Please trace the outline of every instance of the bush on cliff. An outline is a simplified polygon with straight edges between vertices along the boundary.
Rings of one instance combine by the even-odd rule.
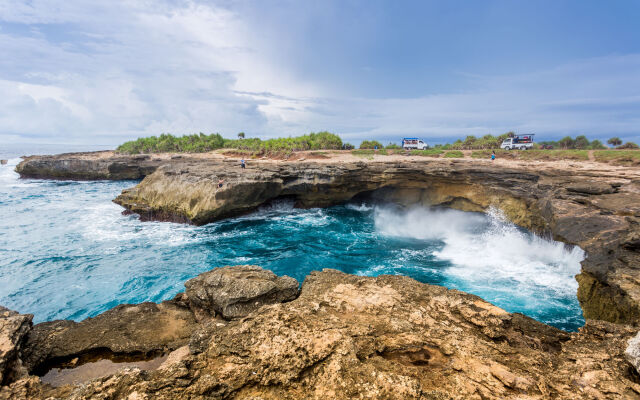
[[[379,142],[374,140],[368,141],[370,140],[366,140],[362,142],[359,147],[361,149],[373,149],[377,146],[378,149],[382,149],[385,147]]]
[[[120,153],[132,154],[172,152],[206,152],[222,148],[234,149],[253,152],[257,154],[289,154],[295,151],[314,150],[342,150],[343,144],[339,136],[328,132],[318,132],[296,137],[269,139],[264,141],[258,138],[225,139],[219,134],[206,135],[202,133],[177,137],[170,134],[163,134],[158,137],[154,136],[127,142],[119,146],[116,151]]]

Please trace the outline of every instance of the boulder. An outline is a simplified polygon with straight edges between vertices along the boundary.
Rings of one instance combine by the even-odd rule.
[[[638,334],[628,341],[627,347],[625,351],[625,357],[629,363],[633,365],[637,372],[640,373],[640,331]]]
[[[256,266],[245,265],[243,266],[228,266],[211,270],[190,280],[185,283],[187,297],[194,313],[201,318],[218,314],[227,319],[239,318],[245,316],[266,304],[280,303],[293,300],[297,297],[299,290],[299,283],[293,278],[286,276],[279,277],[272,272]]]
[[[24,372],[20,358],[22,347],[27,335],[31,328],[33,315],[29,314],[20,314],[4,307],[0,306],[0,385],[8,384],[25,373]]]

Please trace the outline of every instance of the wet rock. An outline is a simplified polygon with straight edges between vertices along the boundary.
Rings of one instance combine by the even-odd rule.
[[[197,324],[191,310],[176,305],[170,302],[164,302],[160,304],[144,303],[136,305],[120,305],[95,317],[79,322],[61,320],[37,324],[30,333],[24,351],[25,366],[34,373],[43,373],[54,364],[65,364],[79,357],[81,362],[90,361],[101,358],[148,358],[173,349],[186,345]]]
[[[627,347],[625,351],[625,356],[628,362],[635,368],[638,373],[640,373],[640,331],[636,336],[629,340]]]
[[[226,319],[230,319],[243,317],[267,304],[279,303],[295,299],[298,294],[299,283],[293,278],[287,276],[279,277],[272,272],[256,266],[238,266],[217,268],[202,274],[190,280],[185,283],[186,293],[191,307],[197,316],[204,317],[210,316],[216,313]]]
[[[31,329],[33,315],[29,314],[20,314],[4,307],[0,306],[0,385],[8,384],[27,373],[23,367],[21,360],[21,352],[27,335]]]

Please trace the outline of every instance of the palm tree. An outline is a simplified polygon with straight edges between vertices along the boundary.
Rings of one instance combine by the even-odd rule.
[[[244,139],[245,137],[245,133],[243,132],[239,132],[237,135],[238,138],[240,139]]]
[[[622,144],[622,140],[620,138],[616,137],[612,137],[606,142],[609,144],[613,146],[614,147],[620,146]]]

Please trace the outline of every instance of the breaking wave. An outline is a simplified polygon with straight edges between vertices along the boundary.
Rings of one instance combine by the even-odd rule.
[[[575,293],[577,284],[573,277],[579,270],[583,254],[579,248],[569,249],[558,243],[542,239],[509,223],[496,210],[486,214],[416,208],[407,210],[363,204],[353,204],[322,209],[295,209],[292,200],[280,199],[248,215],[198,227],[176,223],[141,222],[134,216],[121,214],[122,209],[110,201],[125,188],[133,186],[136,182],[64,182],[49,180],[20,180],[13,169],[18,160],[14,159],[0,168],[0,304],[24,312],[34,313],[36,322],[62,318],[79,320],[96,315],[118,304],[165,300],[184,290],[184,281],[212,268],[225,265],[256,264],[282,275],[289,275],[302,282],[311,271],[332,268],[359,275],[404,274],[420,281],[459,289],[476,294],[509,311],[517,311],[564,329],[575,330],[584,323]]]

